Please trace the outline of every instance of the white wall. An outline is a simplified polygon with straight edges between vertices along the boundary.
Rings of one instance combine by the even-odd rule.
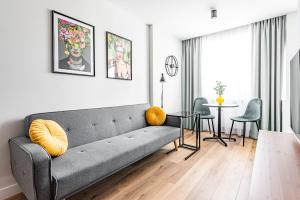
[[[153,59],[153,87],[152,85],[153,91],[153,104],[159,106],[161,105],[161,85],[160,81],[161,73],[164,73],[166,80],[164,84],[164,110],[167,112],[176,112],[181,110],[181,50],[182,48],[181,41],[169,32],[161,27],[153,25]],[[175,77],[171,77],[167,75],[165,68],[165,59],[170,55],[174,55],[177,59],[180,67],[178,73]]]
[[[0,184],[0,200],[19,191],[14,179],[11,174],[9,161],[8,138],[23,134],[23,125],[22,120],[25,116],[33,113],[64,110],[143,103],[148,102],[149,87],[148,72],[148,47],[147,28],[145,23],[129,13],[104,0],[42,0],[28,0],[24,1],[16,0],[3,0],[0,4],[1,34],[0,41],[1,64],[0,69]],[[52,9],[81,20],[95,26],[95,43],[96,77],[87,77],[71,75],[55,74],[51,73],[51,32],[50,13]],[[127,81],[106,79],[105,31],[109,31],[133,40],[133,81]]]
[[[283,102],[282,106],[283,114],[282,120],[283,118],[283,131],[286,132],[290,132],[292,131],[290,127],[290,61],[299,49],[300,47],[300,17],[299,12],[294,12],[287,15],[286,34],[286,72],[285,77],[286,84],[284,90],[286,90],[286,92],[283,96]]]

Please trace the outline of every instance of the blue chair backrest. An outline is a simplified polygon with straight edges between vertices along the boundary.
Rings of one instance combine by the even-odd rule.
[[[201,115],[209,115],[211,114],[210,109],[206,106],[202,105],[208,103],[207,99],[202,97],[198,97],[200,98],[196,98],[194,101],[193,110],[195,112],[200,112]]]
[[[248,104],[245,112],[244,115],[245,118],[253,120],[260,120],[261,118],[262,102],[263,101],[259,98],[255,98],[251,100],[250,100]]]

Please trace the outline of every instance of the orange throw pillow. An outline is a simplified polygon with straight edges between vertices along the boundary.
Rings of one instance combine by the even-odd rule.
[[[159,126],[163,125],[166,119],[166,114],[164,110],[160,107],[156,106],[151,106],[146,112],[146,120],[149,125],[155,126]]]
[[[68,147],[68,139],[66,134],[62,127],[57,123],[55,121],[49,120],[37,119],[33,121],[32,122],[30,126],[29,133],[29,134],[31,141],[41,146],[52,156],[59,156],[66,152],[66,151]]]

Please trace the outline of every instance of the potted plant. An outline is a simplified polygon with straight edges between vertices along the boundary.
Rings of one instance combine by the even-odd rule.
[[[218,98],[216,100],[219,105],[222,105],[224,101],[224,98],[222,96],[224,93],[226,87],[227,86],[221,83],[223,82],[219,81],[216,81],[217,85],[214,89],[215,90],[217,95],[218,95]]]

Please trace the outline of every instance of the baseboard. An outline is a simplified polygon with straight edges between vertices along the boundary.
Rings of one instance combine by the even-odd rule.
[[[3,200],[15,195],[21,192],[21,190],[17,183],[16,184],[10,185],[6,187],[2,188],[0,188],[0,200]]]

